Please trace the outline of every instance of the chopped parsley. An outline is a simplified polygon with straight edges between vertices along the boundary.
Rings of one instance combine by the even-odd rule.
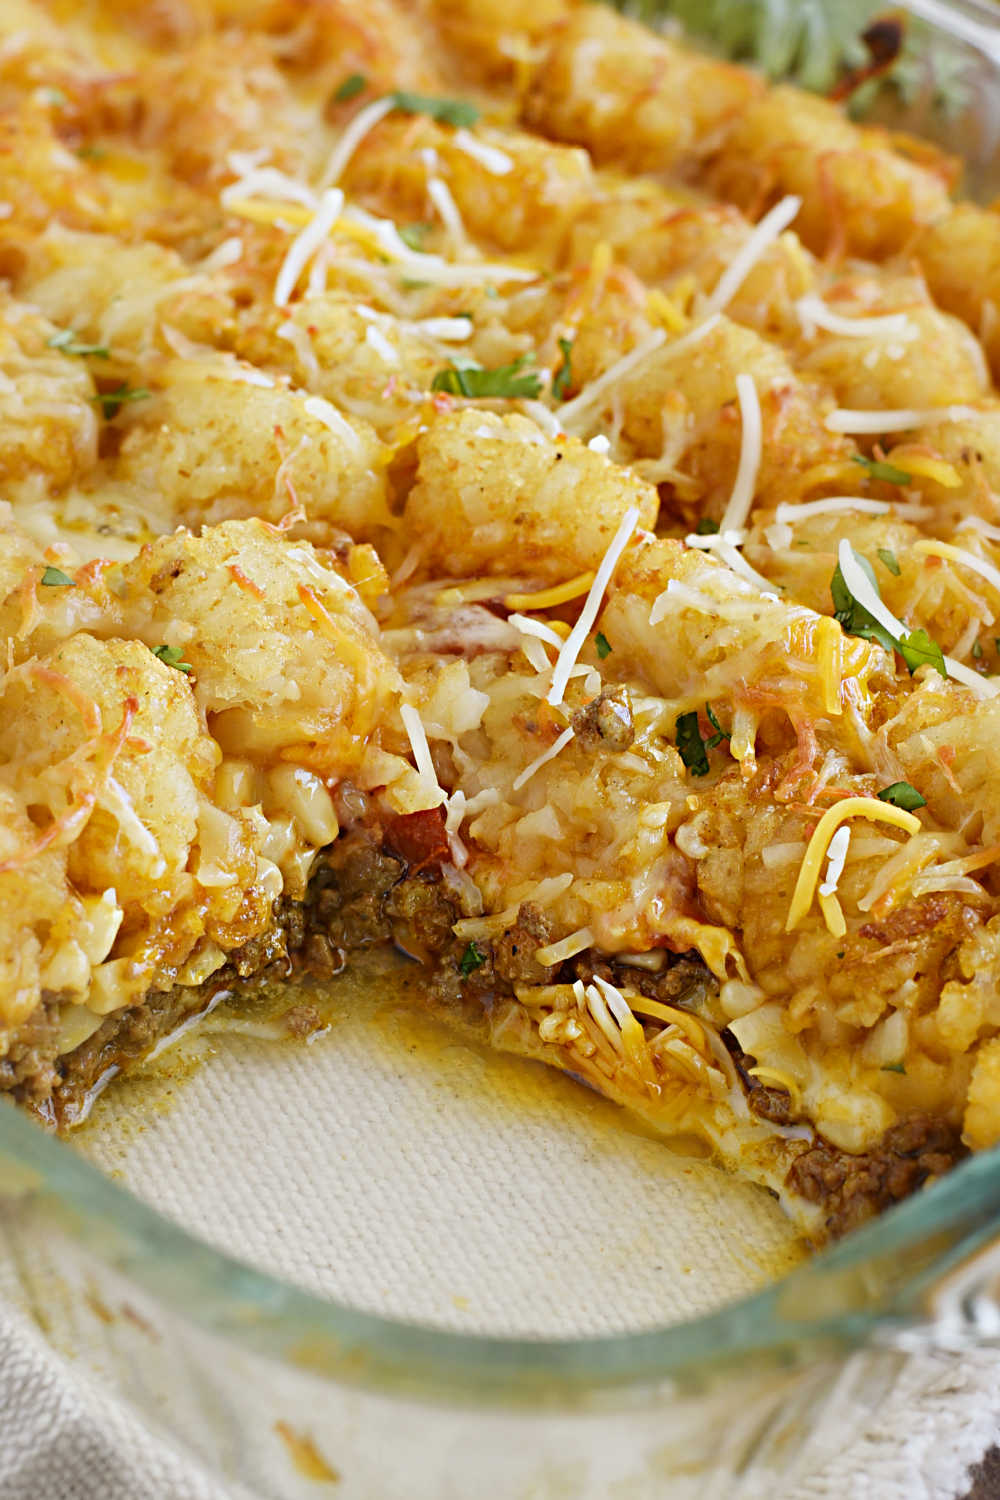
[[[62,329],[47,340],[48,347],[55,348],[68,355],[74,355],[84,357],[110,358],[110,348],[104,345],[87,343],[78,341],[73,330],[69,329]]]
[[[487,369],[474,365],[452,366],[438,372],[433,378],[431,389],[471,398],[490,397],[505,398],[536,397],[542,388],[539,376],[533,372],[521,373],[524,365],[531,356],[525,355],[508,365]]]
[[[907,1070],[903,1061],[896,1062],[883,1065],[880,1070],[883,1071],[905,1075]]]
[[[948,676],[941,647],[931,639],[923,628],[918,628],[900,639],[897,644],[897,648],[911,674],[919,667],[925,664],[930,664],[944,677]]]
[[[716,733],[705,742],[706,749],[713,748],[725,739],[729,739],[730,735],[723,729],[710,705],[706,703],[705,708],[706,716]]]
[[[718,521],[709,517],[703,517],[698,520],[694,532],[698,535],[706,535],[717,534],[720,529],[720,525]]]
[[[357,97],[367,86],[367,80],[365,76],[359,73],[353,73],[344,78],[333,94],[333,101],[339,103],[347,102]]]
[[[426,236],[433,226],[427,222],[417,222],[400,227],[399,236],[410,249],[417,252],[422,250]]]
[[[845,581],[838,562],[831,581],[831,591],[836,619],[846,632],[877,642],[887,650],[899,653],[911,674],[921,665],[931,664],[943,677],[947,676],[942,650],[928,635],[922,627],[896,638],[852,594]],[[872,566],[866,558],[855,551],[855,559],[868,578],[876,595],[881,596]]]
[[[983,649],[981,644],[978,640],[973,643],[971,650],[972,657],[976,660],[981,660],[983,656]]]
[[[595,638],[595,645],[598,658],[602,660],[606,659],[613,649],[606,637],[603,633],[598,632]]]
[[[870,478],[898,485],[905,485],[911,483],[912,475],[906,471],[884,461],[874,460],[861,455],[852,455],[851,460],[864,468]]]
[[[167,665],[187,674],[193,671],[192,665],[183,660],[183,648],[164,644],[151,648],[153,654]]]
[[[139,387],[133,388],[129,387],[126,381],[111,391],[99,393],[90,399],[100,405],[104,417],[110,419],[117,413],[124,404],[149,398],[151,393],[148,389]]]
[[[926,800],[912,785],[905,781],[901,781],[892,784],[877,792],[877,799],[907,811],[913,811],[926,806]]]
[[[40,581],[43,586],[52,587],[75,587],[76,583],[74,579],[58,568],[51,566],[46,566]]]
[[[678,717],[675,726],[677,749],[686,768],[695,776],[703,776],[709,772],[709,763],[705,744],[700,731],[697,711],[691,711]]]
[[[560,401],[565,398],[573,379],[571,359],[573,346],[573,341],[565,338],[559,338],[558,343],[562,356],[562,362],[554,374],[552,382],[552,393]]]
[[[405,113],[417,115],[425,115],[439,122],[466,128],[473,126],[479,118],[480,112],[477,106],[468,101],[428,96],[399,89],[390,95],[395,108]]]
[[[893,576],[899,577],[901,572],[899,563],[894,552],[890,549],[882,548],[877,548],[877,554],[879,558]]]
[[[108,152],[107,148],[99,145],[84,145],[76,149],[76,154],[79,159],[99,161],[103,160],[108,156]]]
[[[459,963],[459,970],[463,977],[467,977],[485,963],[487,955],[479,948],[475,941],[469,943],[463,953]]]

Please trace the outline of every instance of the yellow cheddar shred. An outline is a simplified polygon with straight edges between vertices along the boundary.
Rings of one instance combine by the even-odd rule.
[[[846,922],[837,894],[818,891],[817,896],[818,903],[828,929],[834,937],[843,937],[846,933]]]
[[[955,489],[961,486],[962,480],[960,475],[953,465],[910,445],[897,445],[888,453],[886,462],[905,471],[911,475],[928,479],[946,489]]]
[[[548,609],[563,604],[588,593],[594,581],[595,575],[593,571],[587,571],[549,589],[530,593],[510,593],[503,597],[503,605],[511,611],[520,611],[530,609]]]
[[[824,858],[831,839],[837,828],[850,817],[861,817],[874,822],[881,821],[913,835],[921,829],[920,821],[914,814],[874,798],[849,797],[831,807],[822,815],[810,839],[799,872],[785,926],[786,933],[792,931],[807,913],[812,902]]]
[[[836,621],[824,615],[816,626],[817,655],[825,712],[836,716],[841,713],[841,647],[842,633]]]

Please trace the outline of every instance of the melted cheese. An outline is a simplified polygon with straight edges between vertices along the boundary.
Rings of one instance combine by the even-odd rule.
[[[792,931],[807,913],[816,890],[822,861],[827,852],[834,833],[848,818],[859,817],[888,824],[911,834],[918,833],[921,827],[920,821],[914,814],[874,798],[849,797],[830,808],[822,815],[808,843],[798,876],[785,926],[786,933]]]

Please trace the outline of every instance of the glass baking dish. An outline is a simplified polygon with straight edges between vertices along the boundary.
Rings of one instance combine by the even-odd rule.
[[[47,1137],[13,1107],[0,1107],[0,1287],[76,1366],[119,1395],[228,1484],[272,1500],[298,1500],[335,1481],[344,1500],[512,1500],[764,1496],[823,1470],[870,1412],[919,1375],[928,1353],[962,1354],[1000,1342],[1000,1153],[985,1153],[808,1262],[770,1199],[631,1131],[610,1107],[533,1065],[498,1058],[416,1016],[397,1000],[402,971],[385,975],[385,1002],[339,994],[325,1003],[326,1033],[312,1046],[271,1041],[266,1014],[213,1018],[144,1076],[124,1082],[72,1144]],[[1000,191],[1000,21],[991,5],[915,0],[898,86],[865,85],[853,108],[962,150],[970,190],[982,198]],[[674,6],[703,41],[820,88],[840,61],[864,60],[853,40],[878,9],[872,4]]]

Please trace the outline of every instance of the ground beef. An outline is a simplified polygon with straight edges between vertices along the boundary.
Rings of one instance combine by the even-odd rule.
[[[745,1089],[750,1110],[758,1116],[778,1124],[790,1124],[798,1117],[792,1107],[791,1096],[787,1090],[773,1085],[767,1085],[748,1071],[756,1065],[755,1058],[743,1052],[732,1033],[727,1029],[722,1034],[722,1038],[732,1058]]]
[[[492,943],[492,968],[495,975],[510,984],[539,985],[551,982],[554,975],[554,967],[540,965],[535,957],[536,951],[551,941],[551,924],[543,910],[536,903],[526,902],[521,905],[515,923]]]
[[[310,927],[323,933],[333,946],[349,950],[391,940],[391,921],[385,910],[385,897],[404,875],[405,864],[402,858],[383,850],[380,832],[359,828],[343,836],[318,857],[306,902],[307,920]]]
[[[12,1092],[24,1101],[39,1100],[48,1097],[58,1077],[55,1062],[60,1026],[60,996],[52,995],[46,998],[16,1033],[7,1055],[0,1060],[0,1092]]]
[[[824,1206],[827,1232],[835,1239],[875,1216],[885,1208],[909,1195],[926,1181],[947,1171],[964,1153],[957,1130],[927,1115],[916,1115],[892,1127],[875,1150],[855,1156],[821,1142],[798,1156],[788,1174],[787,1185],[809,1201]]]
[[[576,711],[572,717],[572,725],[577,742],[587,749],[603,748],[610,751],[625,751],[634,743],[635,735],[631,698],[626,687],[607,688],[590,702]]]

